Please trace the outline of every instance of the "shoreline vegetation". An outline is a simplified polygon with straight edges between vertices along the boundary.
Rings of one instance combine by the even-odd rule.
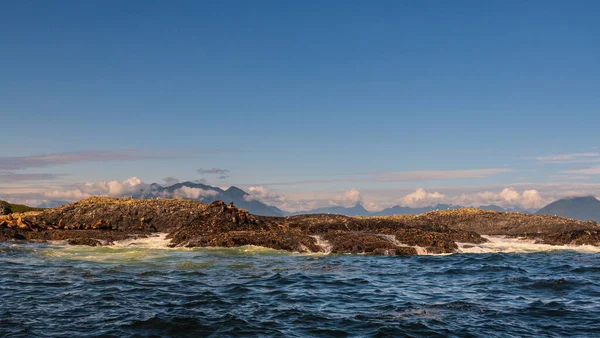
[[[115,241],[149,236],[156,233],[166,233],[172,247],[231,247],[254,245],[281,250],[305,253],[343,253],[385,255],[441,254],[458,252],[458,243],[480,244],[488,241],[481,235],[499,235],[530,239],[540,244],[561,245],[589,245],[600,246],[600,228],[595,221],[582,221],[561,217],[508,212],[488,211],[472,208],[428,212],[420,215],[370,216],[348,216],[325,214],[272,217],[252,215],[245,210],[219,201],[208,204],[183,199],[149,199],[145,200],[125,198],[94,197],[51,209],[25,208],[12,209],[12,213],[0,216],[0,241],[16,241],[37,242],[61,240],[73,245],[110,245]]]
[[[25,205],[9,203],[4,201],[0,200],[0,217],[3,215],[7,215],[13,213],[17,213],[17,214],[35,211],[42,211],[46,209],[44,208],[36,207],[32,207]]]

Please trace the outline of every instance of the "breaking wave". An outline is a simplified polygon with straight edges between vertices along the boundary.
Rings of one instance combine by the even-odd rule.
[[[584,253],[600,253],[600,247],[588,245],[551,245],[535,243],[535,240],[515,238],[503,236],[482,236],[489,241],[481,244],[459,243],[459,252],[464,253],[475,253],[479,254],[488,253],[530,253],[541,252],[562,251],[566,250]]]

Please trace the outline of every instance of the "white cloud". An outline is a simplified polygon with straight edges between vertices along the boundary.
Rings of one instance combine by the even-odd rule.
[[[355,188],[345,191],[341,194],[337,195],[336,194],[330,202],[331,205],[338,205],[343,206],[350,207],[362,202],[362,197],[360,191]]]
[[[543,207],[545,204],[540,194],[537,190],[525,190],[522,195],[521,206],[526,209],[535,209]]]
[[[215,196],[219,193],[214,190],[206,190],[199,188],[195,188],[184,186],[174,191],[171,197],[173,198],[192,199],[197,199]]]
[[[518,207],[526,209],[535,209],[540,208],[550,202],[543,199],[538,191],[532,189],[523,191],[523,193],[520,193],[511,187],[503,189],[500,193],[486,191],[473,194],[464,194],[452,199],[453,203],[456,204],[466,206],[473,206],[496,205],[505,208]]]
[[[131,196],[148,186],[137,177],[133,177],[124,181],[111,180],[96,182],[95,183],[89,182],[75,185],[74,189],[62,189],[50,190],[43,193],[43,196],[48,199],[53,199],[76,200],[93,196],[99,196],[122,197]]]
[[[7,196],[13,201],[28,201],[36,205],[47,201],[54,200],[75,201],[94,196],[125,197],[133,196],[148,188],[150,186],[137,177],[133,177],[123,181],[111,180],[76,184],[70,187],[61,187],[42,189],[21,189],[13,190],[13,193],[8,192]],[[186,187],[184,186],[172,192],[163,191],[160,197],[167,198],[198,199],[215,196],[218,192],[214,190],[206,190],[199,188]]]
[[[271,191],[263,186],[250,186],[248,189],[248,195],[244,197],[247,200],[259,200],[267,204],[272,203],[281,203],[285,202],[285,196],[282,195],[276,192]]]
[[[403,197],[402,200],[404,206],[415,207],[422,207],[427,206],[434,205],[438,203],[443,200],[446,196],[438,192],[429,193],[422,188],[419,188],[414,192]]]
[[[500,196],[502,200],[509,204],[514,204],[514,203],[519,201],[521,197],[521,196],[517,191],[512,188],[506,188],[504,189],[503,189],[499,196]]]

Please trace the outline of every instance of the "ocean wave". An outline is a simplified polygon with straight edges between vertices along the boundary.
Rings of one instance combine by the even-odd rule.
[[[573,251],[584,253],[600,253],[600,246],[582,245],[578,246],[574,245],[551,245],[535,243],[535,240],[524,239],[502,236],[482,236],[489,241],[480,244],[458,243],[460,253],[474,253],[478,254],[493,253],[530,253],[543,252],[560,251],[564,250]]]
[[[271,253],[259,248],[173,250],[138,247],[133,243],[110,248],[58,246],[47,244],[26,244],[0,252],[0,336],[70,336],[85,337],[108,336],[136,337],[145,336],[256,336],[279,337],[332,336],[476,336],[503,337],[565,336],[580,337],[596,336],[600,327],[596,320],[600,315],[600,269],[595,268],[598,256],[572,251],[554,251],[524,255],[508,253],[458,254],[447,256],[378,257],[351,255],[327,255],[313,256]],[[149,255],[134,259],[125,254],[143,250]],[[127,260],[105,260],[112,254]],[[256,255],[243,250],[258,250]]]

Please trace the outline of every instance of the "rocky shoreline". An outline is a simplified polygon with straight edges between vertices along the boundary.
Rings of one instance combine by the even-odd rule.
[[[457,253],[459,243],[479,244],[487,241],[481,235],[501,235],[531,239],[541,243],[554,245],[581,244],[600,246],[600,227],[594,221],[580,221],[560,217],[465,209],[431,212],[420,215],[407,215],[368,217],[352,217],[326,214],[283,217],[269,217],[252,215],[246,211],[219,201],[209,204],[177,199],[159,199],[145,200],[96,197],[44,211],[0,216],[0,241],[51,241],[60,240],[75,245],[109,245],[115,241],[167,232],[172,247],[231,247],[247,245],[255,245],[282,250],[311,253],[344,253],[386,255],[409,255],[425,253]]]

